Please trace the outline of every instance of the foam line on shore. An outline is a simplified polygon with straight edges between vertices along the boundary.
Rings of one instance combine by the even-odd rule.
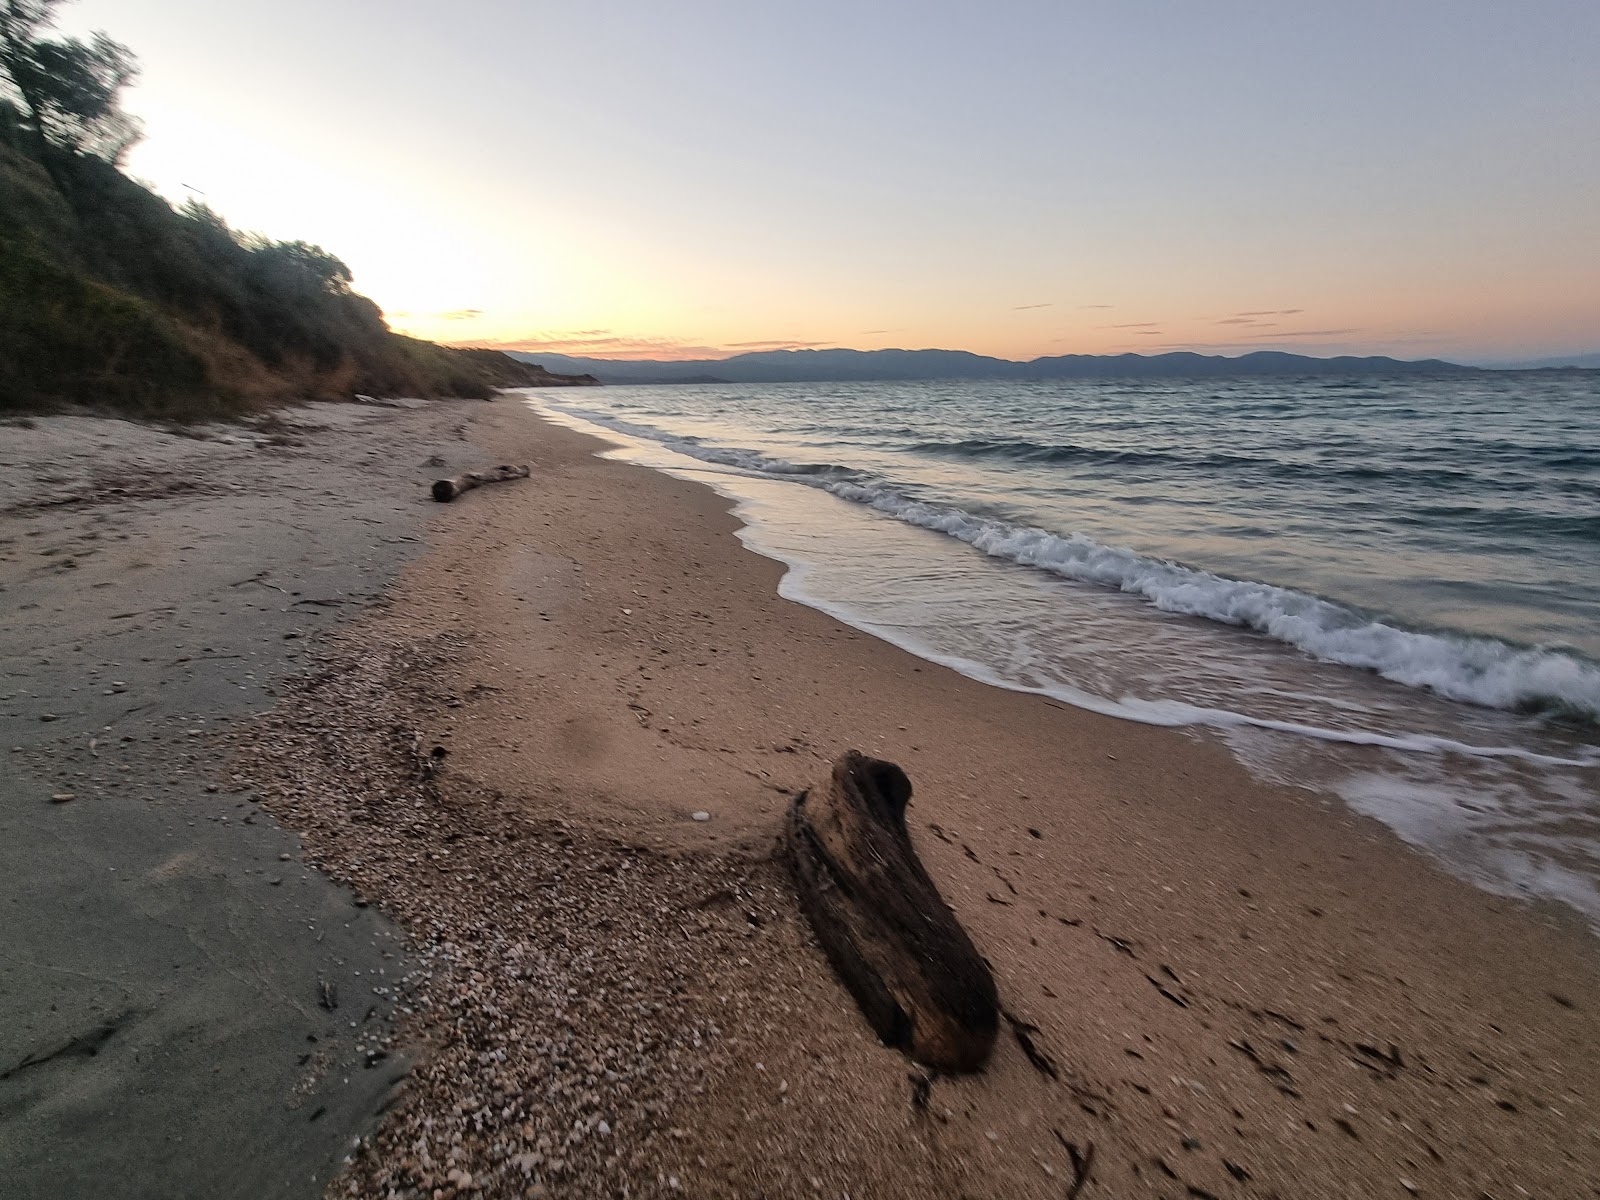
[[[1480,746],[1439,736],[1419,734],[1396,735],[1366,730],[1343,730],[1303,723],[1257,717],[1232,710],[1165,700],[1111,699],[1063,684],[1035,685],[1011,679],[984,663],[960,656],[937,653],[891,628],[862,621],[847,606],[820,600],[804,591],[805,563],[779,558],[790,568],[779,588],[784,597],[804,603],[924,659],[984,683],[1011,691],[1041,696],[1104,715],[1160,727],[1258,728],[1327,742],[1375,747],[1431,755],[1455,754],[1484,759],[1510,759],[1541,766],[1585,768],[1600,765],[1600,751],[1576,758],[1549,755],[1513,746]],[[739,537],[752,549],[773,558],[775,552],[761,545],[754,535],[746,536],[747,525]]]
[[[1481,759],[1514,760],[1538,766],[1583,768],[1600,765],[1600,750],[1576,758],[1551,755],[1515,746],[1483,746],[1429,734],[1392,734],[1369,730],[1344,730],[1306,723],[1259,717],[1229,709],[1197,705],[1171,700],[1149,700],[1133,697],[1114,699],[1058,682],[1047,685],[1030,684],[1007,676],[989,664],[963,656],[938,653],[897,628],[862,620],[848,605],[823,599],[807,590],[806,580],[812,566],[803,559],[783,552],[762,540],[758,523],[750,520],[748,499],[716,478],[719,473],[668,467],[667,471],[695,478],[737,504],[733,514],[742,522],[736,536],[751,550],[783,563],[788,568],[779,585],[780,595],[813,608],[925,660],[946,667],[979,682],[1019,693],[1036,695],[1099,714],[1158,727],[1256,728],[1331,743],[1376,747],[1409,753],[1435,755],[1455,754]],[[595,422],[580,411],[529,404],[537,411],[589,434],[597,431],[582,426],[600,425],[600,432],[643,437],[622,421]],[[689,455],[697,460],[769,474],[728,459]],[[682,453],[677,445],[667,445],[658,437],[645,439]],[[752,451],[738,451],[741,456],[763,457]]]
[[[649,442],[698,460],[816,487],[914,526],[946,534],[994,558],[1041,570],[1075,581],[1113,588],[1142,597],[1159,610],[1249,629],[1327,662],[1371,671],[1394,682],[1475,706],[1512,711],[1556,710],[1600,723],[1600,666],[1560,648],[1518,646],[1492,638],[1455,633],[1408,630],[1330,600],[1266,582],[1235,579],[1168,560],[1147,557],[1076,532],[1064,534],[973,514],[955,505],[914,497],[891,483],[838,464],[795,464],[748,449],[718,446],[584,409],[551,405],[542,409]]]

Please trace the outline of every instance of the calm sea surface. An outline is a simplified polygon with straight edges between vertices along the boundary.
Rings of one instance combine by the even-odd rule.
[[[1562,900],[1600,923],[1600,374],[1507,374],[1465,378],[661,386],[529,393],[538,409],[620,444],[625,457],[709,483],[739,502],[748,544],[790,565],[783,593],[975,678],[1124,717],[1222,738],[1256,775],[1333,792],[1473,881],[1498,892]]]

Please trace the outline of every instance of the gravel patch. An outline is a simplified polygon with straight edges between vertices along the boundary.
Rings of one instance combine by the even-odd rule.
[[[786,943],[797,937],[791,902],[775,862],[729,856],[692,859],[587,835],[531,806],[458,779],[413,728],[412,713],[444,703],[432,686],[465,653],[460,634],[397,642],[357,630],[329,637],[319,666],[289,688],[279,709],[233,737],[238,761],[270,812],[305,835],[308,861],[357,890],[410,933],[421,966],[400,984],[399,1036],[419,1047],[421,1060],[389,1120],[358,1149],[330,1193],[369,1196],[533,1196],[561,1194],[576,1180],[585,1195],[644,1196],[679,1192],[699,1164],[674,1149],[690,1136],[678,1122],[733,1053],[724,1027],[741,1006],[725,968],[745,973],[772,948],[766,930],[777,924]],[[379,1057],[390,1050],[387,1037],[368,1052]]]

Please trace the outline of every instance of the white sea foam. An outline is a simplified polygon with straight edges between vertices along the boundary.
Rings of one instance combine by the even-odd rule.
[[[1170,728],[1205,727],[1220,730],[1255,729],[1337,744],[1379,747],[1413,754],[1439,755],[1456,754],[1483,760],[1513,760],[1544,767],[1592,768],[1600,765],[1600,751],[1581,750],[1574,756],[1553,755],[1513,745],[1482,745],[1436,735],[1420,733],[1388,733],[1363,729],[1348,729],[1261,717],[1226,708],[1202,706],[1179,701],[1105,697],[1061,682],[1028,685],[989,664],[960,655],[933,652],[918,639],[892,627],[864,621],[846,605],[833,603],[808,593],[806,586],[807,563],[784,559],[790,570],[779,587],[785,598],[799,600],[912,653],[978,681],[1004,689],[1054,699],[1082,709],[1143,724]],[[742,540],[751,538],[741,530]]]
[[[1563,902],[1584,915],[1600,934],[1600,889],[1593,870],[1600,861],[1600,843],[1589,815],[1592,801],[1575,783],[1552,776],[1545,777],[1536,793],[1517,783],[1418,777],[1410,773],[1357,771],[1335,782],[1332,788],[1351,808],[1384,823],[1404,840],[1436,858],[1447,869],[1488,892],[1520,898],[1541,898]]]
[[[1371,670],[1398,683],[1427,689],[1453,700],[1502,709],[1561,707],[1600,719],[1600,668],[1559,650],[1517,647],[1497,640],[1401,629],[1305,593],[1260,582],[1237,580],[1102,544],[1081,534],[1059,535],[908,499],[889,489],[837,483],[827,489],[848,499],[858,500],[910,524],[944,532],[992,556],[1049,571],[1070,579],[1110,586],[1144,597],[1161,610],[1250,628],[1327,661]]]
[[[972,514],[957,507],[916,499],[890,485],[829,464],[795,464],[747,449],[721,447],[572,406],[559,411],[707,462],[805,483],[915,526],[947,534],[995,558],[1043,570],[1076,581],[1111,587],[1142,597],[1160,610],[1252,629],[1324,661],[1370,670],[1396,683],[1428,690],[1455,701],[1506,710],[1558,708],[1600,721],[1600,666],[1560,649],[1516,646],[1490,638],[1407,630],[1310,594],[1262,582],[1234,579],[1099,542],[1081,533],[1061,534]],[[1285,727],[1287,732],[1420,750],[1411,738],[1404,747],[1371,736]],[[1219,723],[1196,712],[1162,721],[1153,710],[1138,719],[1170,724]]]

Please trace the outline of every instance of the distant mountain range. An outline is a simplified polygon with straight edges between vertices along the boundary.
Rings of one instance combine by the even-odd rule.
[[[1088,379],[1174,377],[1345,376],[1470,374],[1480,369],[1434,359],[1410,361],[1381,356],[1320,358],[1275,351],[1261,351],[1236,357],[1180,352],[1151,355],[1064,355],[1019,362],[952,350],[872,350],[829,349],[762,351],[727,358],[685,361],[612,360],[513,350],[512,356],[564,374],[588,374],[611,384],[681,383],[754,383],[863,381]]]
[[[1600,352],[1531,360],[1486,363],[1482,364],[1489,369],[1508,370],[1590,369],[1600,369]]]

